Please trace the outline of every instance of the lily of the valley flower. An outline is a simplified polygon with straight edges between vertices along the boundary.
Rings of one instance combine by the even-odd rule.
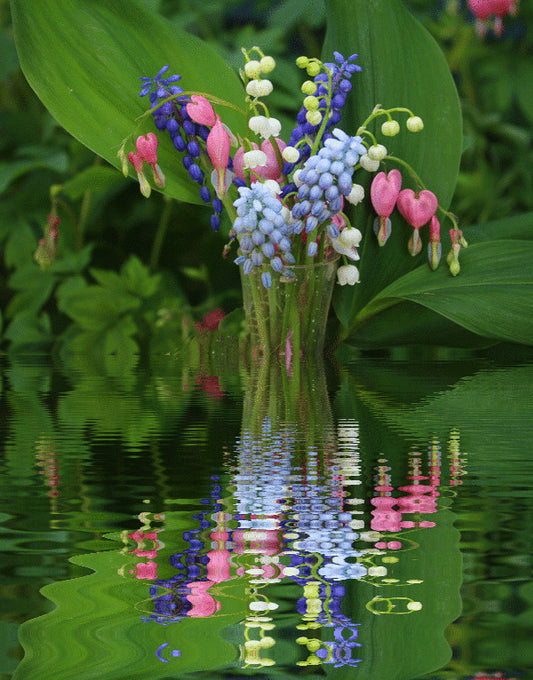
[[[357,184],[353,184],[350,194],[346,196],[346,200],[353,205],[357,205],[363,200],[365,196],[365,191],[363,186]]]
[[[257,144],[252,143],[253,151],[245,152],[243,147],[239,148],[236,152],[233,158],[233,165],[236,176],[245,180],[244,170],[248,168],[252,171],[250,175],[250,182],[253,183],[259,178],[263,180],[271,179],[276,180],[281,177],[282,171],[273,144],[277,144],[279,151],[282,153],[286,145],[283,140],[276,138],[271,138],[262,142],[260,150]]]
[[[259,135],[264,139],[267,139],[273,136],[276,137],[281,132],[281,124],[279,120],[275,118],[269,118],[265,116],[253,116],[249,121],[249,128],[255,133]]]
[[[365,154],[360,157],[359,162],[362,168],[369,172],[374,172],[378,170],[380,164],[379,160],[372,159],[368,154]]]
[[[362,236],[361,232],[355,228],[345,228],[340,233],[338,238],[331,239],[332,245],[336,252],[346,256],[350,259],[356,261],[360,259],[356,248],[359,246]]]
[[[248,82],[246,86],[246,90],[247,94],[254,98],[262,97],[267,96],[272,92],[273,88],[272,82],[267,79],[257,80],[255,79]]]
[[[217,178],[216,192],[218,197],[222,198],[225,194],[227,190],[226,178],[226,173],[229,161],[231,140],[227,131],[218,117],[216,122],[209,134],[206,141],[206,149],[210,159],[215,169]]]
[[[359,280],[359,272],[357,268],[353,265],[342,265],[337,270],[337,274],[338,284],[342,286],[347,285],[355,285]]]

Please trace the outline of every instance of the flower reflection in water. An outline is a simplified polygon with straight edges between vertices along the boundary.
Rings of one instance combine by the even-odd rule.
[[[222,476],[211,476],[211,498],[200,501],[205,508],[191,516],[197,525],[181,533],[187,547],[169,557],[174,574],[166,579],[157,579],[156,551],[161,543],[149,526],[128,536],[138,543],[136,555],[150,561],[137,566],[137,578],[150,579],[151,610],[142,620],[167,626],[189,617],[204,618],[226,615],[223,583],[241,581],[245,600],[240,624],[231,626],[230,639],[240,647],[240,666],[256,668],[277,664],[359,666],[365,653],[358,636],[362,623],[351,619],[346,613],[350,603],[343,604],[348,582],[363,581],[377,588],[421,584],[418,578],[390,579],[388,570],[401,560],[401,553],[416,548],[419,532],[436,526],[427,516],[437,513],[441,484],[441,449],[438,441],[430,441],[427,461],[418,450],[408,455],[408,475],[394,487],[392,479],[397,477],[384,457],[379,458],[370,498],[371,512],[364,511],[365,499],[355,493],[363,484],[357,421],[341,419],[335,434],[332,427],[323,428],[321,440],[303,433],[302,425],[261,414],[261,421],[244,428]],[[416,614],[424,604],[399,592],[388,593],[375,596],[366,603],[366,611],[378,616],[386,614]],[[462,471],[458,437],[453,435],[449,445],[450,486],[460,484]],[[292,660],[287,658],[287,640],[293,640]],[[145,540],[151,541],[153,551],[144,547]],[[285,643],[276,653],[277,641]],[[290,587],[290,595],[283,594]]]

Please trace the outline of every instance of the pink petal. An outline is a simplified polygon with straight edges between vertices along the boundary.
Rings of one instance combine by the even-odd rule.
[[[157,164],[157,158],[158,138],[154,133],[150,132],[146,137],[142,136],[139,136],[136,141],[137,152],[140,154],[149,165],[153,166]]]
[[[372,205],[380,217],[389,217],[395,207],[401,187],[402,181],[400,170],[393,169],[386,176],[384,172],[377,173],[372,183],[370,192]]]
[[[226,175],[226,169],[228,165],[230,152],[230,138],[228,133],[218,117],[216,122],[209,134],[206,141],[206,148],[210,159],[217,173],[218,180],[217,191],[217,195],[220,197],[224,196],[226,189],[226,185],[225,181]]]
[[[205,125],[212,128],[216,123],[217,118],[211,103],[204,97],[200,95],[190,95],[191,102],[187,104],[186,110],[191,119],[198,124]]]
[[[428,222],[434,215],[438,206],[438,200],[434,193],[428,190],[422,190],[417,197],[412,189],[404,189],[399,193],[397,201],[397,207],[404,218],[413,228],[418,229]]]
[[[128,158],[129,162],[133,165],[134,168],[137,173],[143,173],[144,160],[143,156],[139,153],[128,152]]]

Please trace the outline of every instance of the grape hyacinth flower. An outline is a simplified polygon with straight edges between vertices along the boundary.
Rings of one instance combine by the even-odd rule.
[[[237,217],[233,225],[233,229],[238,238],[241,255],[236,258],[235,263],[243,268],[243,274],[250,274],[255,267],[261,267],[264,262],[269,262],[273,271],[291,279],[292,274],[286,265],[294,264],[294,258],[291,253],[291,227],[286,222],[282,213],[282,204],[266,185],[256,181],[251,188],[245,187],[239,188],[239,198],[233,203],[237,213]],[[262,281],[265,288],[269,288],[271,284],[271,274],[267,271],[262,274]]]
[[[351,137],[336,127],[330,138],[326,139],[323,147],[306,161],[297,178],[298,188],[295,205],[292,210],[292,217],[300,222],[300,232],[305,225],[305,230],[308,234],[328,221],[327,230],[330,238],[338,238],[339,230],[331,220],[343,207],[343,197],[348,197],[352,191],[352,175],[361,155],[367,151],[360,136]]]

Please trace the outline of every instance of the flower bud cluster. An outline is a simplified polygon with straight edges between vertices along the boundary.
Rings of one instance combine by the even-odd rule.
[[[295,260],[291,252],[291,242],[289,237],[294,233],[285,214],[281,203],[265,184],[256,181],[251,188],[239,187],[239,197],[234,203],[237,213],[237,217],[234,222],[233,229],[238,239],[241,254],[236,258],[235,263],[243,268],[243,274],[250,274],[255,267],[260,267],[268,261],[273,271],[289,278],[293,277],[287,265],[294,264]],[[262,281],[265,288],[269,288],[271,284],[271,273],[267,271],[262,274]]]
[[[185,91],[176,83],[181,79],[181,75],[172,75],[164,77],[170,66],[165,65],[154,78],[146,77],[141,77],[141,85],[140,97],[148,96],[150,103],[154,109],[152,113],[157,129],[168,132],[175,148],[183,155],[183,164],[192,180],[200,185],[200,196],[205,203],[211,203],[214,211],[211,221],[213,228],[217,230],[220,223],[220,214],[222,210],[222,204],[218,196],[213,197],[208,186],[208,179],[200,166],[199,159],[211,128],[216,122],[215,114],[207,112],[193,120],[187,109],[195,102],[195,97],[178,96]],[[144,195],[150,190],[141,182],[141,189]],[[198,104],[199,110],[202,104]]]
[[[47,225],[45,229],[44,237],[39,240],[38,247],[34,254],[34,259],[42,270],[46,269],[54,263],[56,256],[57,244],[59,237],[59,229],[60,219],[55,212],[55,208],[53,208],[52,213],[47,216]]]
[[[269,73],[274,70],[276,64],[274,59],[270,56],[264,56],[257,47],[252,49],[262,54],[259,60],[254,59],[250,60],[248,55],[244,49],[247,60],[245,64],[243,78],[245,82],[246,93],[255,100],[256,99],[267,96],[272,92],[273,88],[272,82],[262,76]]]
[[[299,186],[294,207],[292,209],[292,216],[297,222],[293,229],[310,233],[327,221],[332,219],[335,214],[342,210],[344,197],[350,196],[353,190],[352,175],[361,155],[367,151],[359,136],[351,137],[337,127],[318,152],[307,160],[301,170],[296,173],[296,181]],[[333,221],[327,227],[330,238],[338,238],[339,230]]]
[[[306,57],[300,57],[297,61],[297,65],[301,68],[306,68],[308,75],[313,76],[313,81],[306,81],[302,87],[303,92],[308,95],[304,101],[304,105],[296,117],[298,125],[292,131],[288,145],[295,147],[301,139],[308,138],[312,141],[320,129],[326,115],[325,132],[322,139],[327,139],[330,135],[329,130],[338,124],[348,95],[352,88],[350,80],[354,72],[362,71],[361,67],[352,63],[359,56],[355,53],[346,59],[338,52],[334,52],[335,62],[322,64],[316,60],[311,60]],[[301,157],[305,159],[309,157],[311,150],[311,146],[306,140],[300,147]],[[285,174],[290,173],[295,165],[287,164],[284,169]]]

